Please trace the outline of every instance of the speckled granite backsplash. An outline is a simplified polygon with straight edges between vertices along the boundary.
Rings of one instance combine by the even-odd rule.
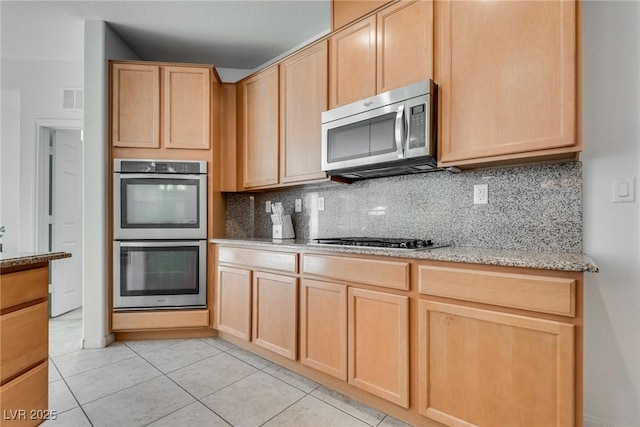
[[[449,242],[459,246],[537,251],[582,251],[582,165],[578,162],[559,163],[456,173],[441,172],[366,180],[351,184],[330,183],[287,190],[253,194],[227,194],[227,238],[271,237],[270,215],[265,212],[266,200],[283,202],[285,213],[291,213],[297,238],[308,239],[319,237],[355,236],[424,238],[439,242]],[[473,205],[473,186],[488,183],[489,203],[484,205]],[[294,213],[294,202],[297,197],[303,200],[303,213]],[[317,211],[318,197],[325,197],[325,211]]]

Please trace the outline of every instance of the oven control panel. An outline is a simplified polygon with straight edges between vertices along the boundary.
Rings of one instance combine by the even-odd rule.
[[[118,173],[143,173],[182,174],[202,174],[207,173],[207,165],[206,161],[183,161],[161,160],[132,160],[116,159],[114,162],[114,172]]]

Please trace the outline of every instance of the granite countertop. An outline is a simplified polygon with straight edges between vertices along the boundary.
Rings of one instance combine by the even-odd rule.
[[[5,268],[42,263],[43,262],[72,257],[71,253],[65,252],[0,252],[0,268],[4,269]]]
[[[264,238],[217,238],[209,240],[211,243],[226,244],[241,246],[261,246],[275,248],[331,253],[346,253],[385,256],[414,259],[444,261],[502,266],[544,269],[562,271],[590,272],[595,273],[599,271],[598,267],[587,255],[577,252],[539,252],[450,246],[448,247],[417,251],[403,251],[357,247],[346,247],[342,246],[332,247],[310,245],[307,240],[276,240]]]

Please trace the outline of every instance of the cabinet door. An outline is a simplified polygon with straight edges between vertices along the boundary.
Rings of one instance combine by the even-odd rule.
[[[327,110],[328,104],[328,54],[327,41],[323,41],[287,59],[280,64],[280,116],[281,126],[280,183],[325,178],[325,174],[321,169],[321,113]]]
[[[574,325],[468,307],[420,300],[418,309],[419,413],[446,425],[465,426],[505,425],[514,426],[574,426]]]
[[[218,330],[229,333],[247,341],[251,340],[251,272],[247,270],[239,269],[223,266],[218,266],[218,273],[216,287],[216,326]]]
[[[300,317],[301,363],[345,381],[347,380],[347,287],[343,285],[313,280],[303,279],[301,286],[300,309]]]
[[[211,70],[207,68],[173,67],[167,66],[162,68],[164,85],[164,109],[163,113],[164,127],[164,146],[168,148],[191,149],[210,149],[211,101]]]
[[[401,1],[390,7],[386,8],[377,14],[377,92],[381,93],[432,77],[433,73],[433,2],[429,0],[415,0],[413,1]]]
[[[243,164],[244,187],[259,187],[278,183],[278,157],[279,143],[278,120],[278,66],[274,66],[259,73],[242,83],[242,116]]]
[[[440,116],[440,164],[445,165],[478,163],[496,156],[501,160],[530,156],[541,150],[556,150],[548,154],[576,151],[576,7],[574,1],[437,1],[435,5],[435,44],[436,58],[435,81],[439,84]]]
[[[409,404],[409,297],[353,288],[348,288],[348,382],[366,391],[406,408]]]
[[[116,147],[159,148],[160,110],[160,70],[158,66],[152,65],[122,64],[112,64],[112,145]]]
[[[297,301],[298,295],[297,278],[260,272],[255,272],[253,279],[253,337],[255,344],[293,360],[297,359]]]
[[[330,109],[346,104],[357,101],[376,94],[376,16],[371,17],[348,27],[329,37],[330,49]]]
[[[389,0],[332,0],[332,29],[337,30],[345,25],[358,19],[389,2]]]

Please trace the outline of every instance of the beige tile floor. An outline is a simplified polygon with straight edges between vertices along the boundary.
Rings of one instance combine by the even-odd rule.
[[[117,342],[106,348],[82,350],[80,346],[82,325],[81,309],[50,320],[49,408],[57,412],[57,419],[48,421],[44,425],[48,427],[104,426],[127,427],[139,426],[168,427],[242,426],[343,427],[402,427],[406,424],[237,347],[219,338],[176,340],[158,340]]]

